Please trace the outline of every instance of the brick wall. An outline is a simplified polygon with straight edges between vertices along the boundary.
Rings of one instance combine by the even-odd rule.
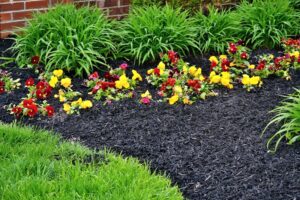
[[[32,13],[36,11],[45,11],[52,6],[58,3],[73,3],[79,6],[88,5],[95,5],[102,9],[107,13],[109,17],[113,18],[117,18],[119,19],[127,15],[129,8],[129,0],[0,0],[0,38],[6,37],[14,31],[16,26],[17,27],[25,26],[26,22],[26,19],[31,17]]]

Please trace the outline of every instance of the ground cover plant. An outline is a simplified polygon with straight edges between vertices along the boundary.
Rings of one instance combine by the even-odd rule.
[[[241,25],[241,31],[238,33],[241,38],[245,40],[247,45],[251,45],[253,48],[264,47],[273,48],[280,45],[281,39],[293,35],[299,34],[299,19],[300,14],[291,7],[288,0],[255,0],[251,3],[245,1],[238,5],[236,14],[236,19],[240,21]]]
[[[125,159],[120,156],[105,152],[95,152],[78,144],[77,142],[62,142],[60,137],[46,132],[18,126],[0,124],[0,153],[1,157],[0,195],[1,199],[90,199],[171,199],[183,199],[177,187],[171,186],[170,181],[161,175],[151,173],[148,168],[132,158]]]
[[[16,53],[16,60],[19,66],[24,66],[36,64],[43,64],[46,71],[50,72],[58,68],[73,73],[78,76],[91,73],[95,67],[99,67],[99,65],[105,65],[108,58],[114,55],[115,47],[112,41],[113,30],[110,23],[102,13],[96,8],[83,7],[78,9],[73,5],[59,5],[48,12],[42,14],[38,13],[34,15],[33,19],[29,20],[27,26],[21,29],[22,33],[17,36],[15,40],[16,43],[13,49]]]
[[[188,52],[189,50],[198,48],[196,40],[196,30],[192,19],[188,18],[188,13],[179,9],[172,9],[171,7],[167,6],[161,8],[156,6],[152,6],[150,7],[134,9],[125,20],[120,23],[120,33],[122,36],[122,40],[120,44],[120,51],[121,55],[131,58],[139,64],[145,63],[147,61],[155,61],[158,57],[159,53],[170,50],[178,51],[179,53],[184,54]]]

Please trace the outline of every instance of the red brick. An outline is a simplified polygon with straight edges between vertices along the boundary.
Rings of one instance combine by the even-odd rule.
[[[130,4],[130,0],[120,0],[120,4],[121,6],[124,5],[129,5]]]
[[[32,11],[25,11],[21,12],[17,12],[13,13],[13,18],[14,20],[18,20],[27,18],[31,18],[32,16]]]
[[[48,6],[48,1],[46,0],[42,0],[40,1],[32,1],[26,2],[26,9],[42,8],[47,8]]]
[[[5,38],[12,34],[12,32],[1,32],[0,30],[0,38]]]
[[[22,2],[19,2],[15,3],[8,3],[0,4],[0,9],[2,12],[7,11],[22,10],[24,9],[24,3]]]
[[[127,14],[129,11],[129,6],[125,6],[127,7],[122,7],[110,8],[109,11],[109,15],[118,15]]]
[[[118,4],[119,0],[106,0],[104,4],[104,7],[111,7],[118,6]]]
[[[0,13],[0,22],[8,21],[11,20],[11,13]]]
[[[0,26],[0,31],[7,30],[12,30],[16,28],[17,27],[21,27],[25,26],[25,21],[19,21],[17,22],[1,23]]]

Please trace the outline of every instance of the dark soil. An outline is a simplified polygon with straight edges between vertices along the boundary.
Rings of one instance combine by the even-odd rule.
[[[82,112],[80,116],[68,116],[62,112],[61,107],[56,100],[50,100],[50,103],[55,105],[57,113],[52,119],[42,118],[24,121],[24,123],[49,129],[53,129],[67,139],[75,139],[92,148],[100,149],[107,148],[128,156],[132,156],[149,163],[153,171],[166,172],[173,182],[178,185],[187,199],[300,199],[300,145],[288,146],[283,144],[275,155],[267,153],[266,144],[267,138],[266,136],[276,131],[276,127],[272,127],[263,138],[258,137],[272,116],[268,113],[284,98],[280,95],[285,95],[293,92],[293,88],[300,85],[300,73],[292,75],[292,81],[281,80],[277,78],[265,80],[262,89],[248,93],[239,86],[230,91],[224,89],[219,91],[219,96],[210,98],[205,101],[200,101],[190,106],[179,105],[171,106],[165,103],[153,103],[149,106],[139,104],[137,98],[121,101],[105,106],[100,102],[88,111]],[[12,122],[14,118],[2,106],[12,103],[18,103],[26,93],[26,89],[21,89],[9,94],[0,95],[0,120],[4,122]],[[25,79],[35,75],[29,70],[19,70],[14,64],[7,69],[12,72],[15,78],[20,77],[24,83]],[[207,58],[201,56],[190,58],[190,62],[208,68]],[[79,81],[75,82],[75,88],[86,94],[86,90],[81,86]],[[143,82],[136,92],[144,92],[149,86]],[[267,51],[256,51],[253,56]],[[6,48],[1,40],[2,50]],[[154,89],[150,88],[153,94]]]

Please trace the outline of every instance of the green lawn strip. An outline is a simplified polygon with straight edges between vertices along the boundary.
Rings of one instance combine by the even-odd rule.
[[[26,127],[22,127],[15,125],[10,125],[0,124],[0,199],[18,200],[27,199],[73,199],[105,199],[114,200],[126,199],[130,200],[153,199],[169,199],[174,200],[183,198],[178,188],[171,185],[170,180],[158,174],[151,173],[148,167],[139,163],[136,159],[130,158],[123,158],[107,152],[99,153],[94,152],[78,144],[69,142],[62,141],[60,137],[54,134],[50,134],[46,131],[36,130]]]

